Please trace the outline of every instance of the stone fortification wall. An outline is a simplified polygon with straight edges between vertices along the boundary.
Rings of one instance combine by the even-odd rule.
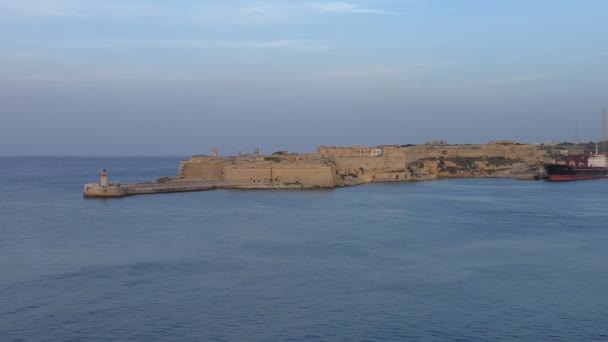
[[[357,183],[377,181],[385,181],[404,180],[409,179],[409,174],[406,169],[406,161],[403,152],[396,147],[390,146],[373,147],[357,146],[347,147],[321,146],[318,150],[318,156],[327,162],[335,165],[336,171],[342,180],[347,183]]]
[[[499,157],[520,160],[527,162],[535,162],[543,159],[547,152],[534,145],[524,144],[519,145],[485,144],[479,145],[461,145],[439,146],[414,146],[401,148],[403,154],[408,162],[413,162],[417,160],[432,157],[440,157],[453,158],[460,157],[473,158],[478,157],[482,158]]]
[[[180,162],[179,178],[195,178],[214,181],[222,181],[235,184],[300,184],[304,187],[334,187],[337,183],[334,166],[320,163],[320,158],[315,158],[315,155],[309,155],[301,160],[295,159],[287,161],[278,157],[271,157],[266,159],[257,157],[253,158],[244,157],[236,158],[194,157],[189,160]],[[297,156],[289,155],[290,159]]]
[[[400,180],[408,179],[406,168],[405,157],[401,154],[395,154],[376,157],[341,157],[333,158],[332,161],[336,166],[337,173],[342,176],[349,176],[357,178],[364,182],[377,181]]]
[[[463,175],[475,176],[490,174],[501,174],[508,175],[512,170],[526,163],[537,163],[545,158],[546,152],[533,144],[497,143],[470,145],[410,145],[406,146],[390,145],[375,147],[354,146],[350,147],[320,146],[318,153],[322,159],[330,163],[335,164],[337,172],[345,183],[379,181],[389,181],[413,179],[430,179],[446,176]],[[464,165],[450,165],[450,158]],[[382,153],[374,154],[378,149]],[[493,165],[496,161],[500,165]]]
[[[383,148],[364,146],[338,147],[336,146],[320,146],[317,150],[318,155],[323,158],[336,158],[340,157],[345,158],[370,157],[375,157],[383,154]]]
[[[224,165],[224,180],[231,183],[267,183],[271,182],[272,176],[270,162],[252,163],[246,162],[244,163]]]
[[[179,178],[161,177],[155,182],[120,184],[107,182],[107,175],[104,169],[99,183],[85,184],[84,191],[85,197],[118,197],[149,193],[196,191],[215,189],[282,189],[325,188],[354,185],[370,182],[415,180],[466,177],[516,177],[522,179],[532,179],[539,176],[539,168],[547,156],[547,151],[534,145],[523,145],[507,141],[501,141],[483,145],[387,145],[376,147],[353,146],[349,147],[321,146],[315,154],[296,154],[281,151],[270,156],[262,156],[257,148],[254,154],[244,155],[240,153],[235,157],[218,157],[217,150],[213,150],[211,156],[198,155],[180,163]]]
[[[184,178],[198,178],[208,180],[223,180],[223,168],[224,162],[209,158],[194,158],[190,160],[180,162],[180,168],[178,176]]]
[[[232,164],[224,166],[224,180],[231,183],[265,183],[288,184],[300,184],[306,187],[332,187],[336,185],[334,177],[335,169],[330,165],[316,164],[303,162],[295,163],[260,162],[256,163],[252,163]]]
[[[496,144],[462,145],[421,145],[411,146],[389,145],[377,147],[354,146],[350,147],[320,146],[316,154],[296,154],[280,151],[268,157],[258,154],[233,157],[196,156],[180,164],[179,178],[195,178],[213,181],[221,181],[234,184],[270,184],[274,185],[295,184],[305,187],[332,187],[338,185],[348,185],[379,181],[396,181],[412,179],[431,179],[439,177],[503,175],[511,175],[518,168],[528,167],[527,164],[537,163],[545,158],[546,151],[532,145]]]
[[[281,153],[272,153],[271,158],[283,161],[293,162],[308,161],[320,162],[321,158],[320,154],[316,153],[299,154],[293,153],[287,153],[287,151],[281,151]]]
[[[335,167],[332,165],[328,165],[304,163],[300,163],[293,165],[287,165],[283,163],[277,163],[272,166],[273,181],[282,184],[289,184],[300,183],[304,186],[311,187],[333,187],[338,184],[336,177]]]

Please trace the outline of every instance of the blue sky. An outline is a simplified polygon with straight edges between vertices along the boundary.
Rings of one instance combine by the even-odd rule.
[[[427,140],[444,139],[454,143],[476,143],[496,139],[515,139],[520,141],[573,140],[577,121],[580,139],[598,140],[601,136],[601,108],[608,103],[608,2],[602,0],[576,1],[550,0],[471,1],[395,0],[339,1],[258,1],[0,0],[0,155],[187,155],[209,151],[214,145],[226,154],[261,146],[263,153],[284,149],[300,152],[311,151],[321,144],[361,144],[422,143]]]

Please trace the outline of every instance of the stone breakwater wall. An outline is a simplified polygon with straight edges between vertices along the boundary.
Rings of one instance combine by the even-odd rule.
[[[235,183],[213,182],[202,180],[193,180],[185,181],[178,179],[174,179],[159,183],[148,182],[140,183],[117,183],[106,186],[102,186],[96,183],[87,184],[84,186],[83,195],[87,198],[113,198],[138,195],[151,194],[204,191],[220,189],[233,190],[289,190],[316,189],[331,188],[333,187],[313,186],[307,186],[300,184],[284,184],[262,183],[255,184],[243,183]]]
[[[121,184],[110,184],[106,186],[96,183],[88,183],[90,184],[85,184],[84,188],[83,193],[85,197],[95,198],[99,198],[120,197],[126,196],[129,189],[125,185]]]
[[[109,198],[130,196],[135,195],[161,193],[181,192],[200,191],[216,189],[218,185],[207,182],[192,182],[156,183],[146,182],[144,183],[118,183],[105,186],[98,184],[86,184],[83,193],[85,197],[92,198]]]

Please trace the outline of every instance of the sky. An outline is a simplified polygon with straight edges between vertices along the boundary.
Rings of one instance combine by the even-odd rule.
[[[602,107],[608,103],[608,0],[382,0],[320,1],[91,0],[0,0],[0,155],[70,155],[79,156],[166,155],[185,156],[208,152],[216,146],[221,154],[247,153],[259,146],[263,154],[277,151],[312,152],[320,145],[370,145],[421,143],[442,138],[450,143],[482,143],[499,138],[528,142],[574,140],[577,125],[579,140],[599,140],[602,136]]]

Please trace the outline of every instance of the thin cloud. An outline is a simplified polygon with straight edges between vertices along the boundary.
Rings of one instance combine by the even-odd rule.
[[[24,51],[8,51],[6,52],[0,52],[0,59],[16,59],[14,60],[31,59],[37,57],[38,57],[38,53],[34,52]]]
[[[401,12],[392,11],[380,9],[363,7],[352,3],[344,2],[327,2],[323,3],[318,3],[310,4],[310,7],[322,12],[333,13],[358,14],[365,14],[388,15],[401,15]]]
[[[241,26],[279,24],[289,22],[290,18],[297,16],[302,9],[301,5],[295,6],[272,2],[255,4],[244,6],[240,3],[216,3],[190,2],[178,6],[168,3],[158,3],[132,2],[113,0],[102,1],[54,0],[0,0],[0,17],[29,17],[33,16],[65,20],[73,19],[102,21],[117,20],[130,22],[159,23],[168,23],[180,25],[193,25],[212,26],[235,25]]]
[[[5,0],[0,0],[0,8],[2,8],[24,14],[51,17],[75,17],[80,15],[76,8],[69,6],[64,3],[63,4],[57,1],[45,0],[25,0],[21,1]]]
[[[243,12],[245,13],[254,14],[265,14],[267,13],[276,11],[277,9],[275,5],[266,3],[264,3],[260,4],[250,5],[243,8]]]
[[[138,49],[173,48],[210,49],[216,49],[220,48],[229,49],[256,49],[279,50],[313,51],[322,51],[329,50],[330,46],[324,43],[312,40],[280,40],[258,41],[221,41],[207,40],[185,39],[101,39],[73,42],[65,42],[62,46],[70,48],[80,48],[84,47],[91,48],[134,48]]]
[[[363,6],[350,2],[331,1],[327,2],[310,2],[288,3],[275,1],[247,4],[248,5],[223,3],[218,4],[192,3],[180,6],[158,3],[151,4],[108,1],[94,1],[90,2],[71,0],[0,0],[0,16],[13,15],[38,16],[62,19],[88,19],[155,20],[159,21],[215,25],[229,24],[248,25],[258,25],[284,23],[299,18],[305,11],[311,11],[325,13],[349,14],[392,15],[401,15],[401,12],[372,7]]]
[[[544,81],[553,78],[553,75],[547,74],[530,74],[526,75],[516,75],[510,76],[489,78],[474,80],[467,83],[467,85],[476,86],[495,86],[504,85],[519,84],[537,82]]]
[[[303,40],[274,40],[276,41],[253,42],[224,42],[216,43],[219,47],[238,48],[265,49],[288,49],[306,51],[323,51],[331,48],[327,45],[315,41]]]
[[[383,78],[400,74],[404,71],[396,67],[382,66],[359,66],[357,67],[346,67],[329,70],[312,74],[312,78],[335,80],[360,79],[365,79],[381,77]]]
[[[84,70],[74,69],[69,73],[37,72],[23,73],[4,73],[0,74],[0,81],[20,82],[41,83],[64,83],[94,81],[166,81],[195,81],[199,79],[199,75],[171,72],[173,73],[165,73],[150,71],[136,71],[124,69],[101,68],[97,70]]]
[[[313,79],[345,80],[349,79],[386,79],[403,77],[405,75],[410,75],[424,73],[435,70],[439,68],[446,68],[458,66],[459,62],[445,61],[440,62],[422,62],[396,63],[372,65],[365,65],[342,67],[322,71],[310,74]]]

